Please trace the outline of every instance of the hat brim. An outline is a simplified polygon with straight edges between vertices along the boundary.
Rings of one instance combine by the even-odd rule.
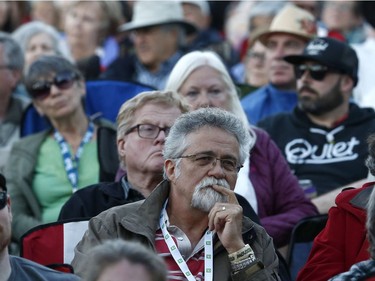
[[[172,21],[170,20],[162,22],[160,21],[155,21],[141,22],[143,23],[137,22],[132,22],[126,23],[120,26],[118,30],[119,30],[119,32],[129,31],[138,29],[143,28],[154,26],[169,24],[177,24],[183,27],[187,34],[191,34],[197,32],[197,30],[196,26],[190,23],[185,21],[175,20]]]
[[[291,32],[290,32],[283,30],[277,31],[279,30],[274,30],[272,31],[266,31],[259,33],[255,39],[253,40],[258,40],[264,45],[266,45],[268,38],[273,35],[278,34],[285,34],[298,37],[299,38],[306,42],[307,42],[314,38],[314,35],[308,36],[307,37],[305,33]]]
[[[298,65],[304,63],[302,62],[311,61],[316,62],[328,67],[335,69],[339,71],[344,71],[344,70],[337,67],[337,64],[333,63],[332,63],[326,58],[317,58],[316,56],[306,55],[290,55],[284,57],[284,60],[294,65]]]
[[[325,58],[326,59],[322,59],[315,57],[317,56],[303,55],[288,55],[290,56],[286,56],[283,58],[285,61],[294,65],[299,65],[307,61],[311,61],[319,63],[329,68],[334,69],[337,71],[342,71],[340,72],[345,73],[348,75],[353,78],[354,83],[355,87],[358,81],[358,76],[353,75],[349,73],[344,69],[339,68],[334,62],[331,62]]]
[[[283,59],[289,63],[293,64],[294,65],[298,65],[306,61],[311,61],[318,62],[324,65],[326,65],[326,62],[324,62],[321,60],[316,58],[316,56],[302,55],[288,55],[290,56],[285,56]]]

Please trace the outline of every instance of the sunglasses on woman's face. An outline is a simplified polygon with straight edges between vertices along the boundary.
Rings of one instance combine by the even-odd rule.
[[[0,210],[1,210],[6,206],[7,202],[7,192],[5,191],[0,191]]]
[[[54,78],[52,81],[38,81],[36,82],[30,87],[29,92],[32,97],[38,99],[43,99],[47,98],[50,94],[52,85],[55,85],[58,89],[62,90],[66,90],[72,87],[72,86],[74,82],[78,77],[76,73],[72,72],[65,72],[61,73],[58,73]]]
[[[332,72],[330,73],[335,72],[326,66],[321,65],[317,64],[311,65],[302,64],[300,65],[296,65],[295,68],[295,74],[297,79],[299,79],[303,76],[306,71],[307,70],[308,70],[311,78],[317,81],[323,81],[327,73]]]

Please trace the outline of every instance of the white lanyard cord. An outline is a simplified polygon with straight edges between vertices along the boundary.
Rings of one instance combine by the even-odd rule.
[[[164,239],[173,258],[178,266],[185,276],[189,281],[197,281],[193,275],[187,265],[170,234],[167,229],[165,217],[166,209],[166,205],[168,201],[166,201],[160,215],[160,227],[162,231]],[[205,268],[204,273],[205,281],[213,281],[213,238],[212,231],[206,230],[204,237],[204,260]]]
[[[95,128],[93,123],[89,122],[88,128],[83,138],[82,139],[78,149],[77,150],[76,154],[72,157],[70,153],[68,144],[60,133],[55,129],[54,136],[55,140],[58,142],[63,160],[65,169],[68,179],[72,186],[73,192],[77,191],[78,187],[78,163],[83,150],[84,145],[90,141],[94,133]]]

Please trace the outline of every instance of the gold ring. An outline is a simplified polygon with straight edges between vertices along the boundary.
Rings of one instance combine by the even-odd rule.
[[[222,208],[222,211],[225,211],[226,209],[226,207],[224,205]]]

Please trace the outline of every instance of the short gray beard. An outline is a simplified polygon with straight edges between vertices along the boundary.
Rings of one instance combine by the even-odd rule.
[[[230,189],[229,183],[224,179],[217,179],[213,177],[206,177],[200,181],[196,186],[192,197],[191,206],[198,209],[208,213],[213,207],[217,202],[222,203],[226,203],[228,200],[227,196],[220,193],[216,191],[212,188],[212,185],[219,185],[224,187]]]

